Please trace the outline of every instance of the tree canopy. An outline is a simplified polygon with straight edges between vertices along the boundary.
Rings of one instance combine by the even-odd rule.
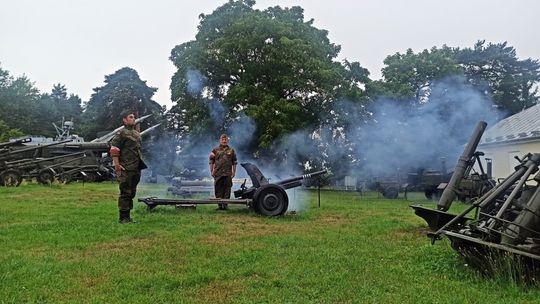
[[[192,133],[201,133],[207,130],[216,133],[227,129],[230,124],[244,115],[253,119],[256,126],[255,136],[250,146],[252,151],[260,147],[267,148],[277,138],[300,129],[319,125],[322,115],[337,98],[344,97],[357,101],[366,100],[360,84],[369,82],[368,71],[355,62],[338,62],[334,60],[340,51],[340,47],[330,42],[327,36],[328,32],[313,26],[313,20],[305,21],[302,7],[282,8],[278,6],[260,10],[253,9],[254,1],[241,1],[230,1],[209,15],[201,15],[196,39],[179,45],[172,50],[170,58],[177,68],[171,83],[172,99],[176,103],[170,111],[171,126],[187,126],[183,130]]]
[[[515,49],[506,42],[495,44],[479,41],[471,48],[453,48],[445,46],[415,53],[409,48],[404,54],[398,53],[388,56],[384,61],[383,80],[370,85],[372,96],[380,94],[398,99],[408,100],[417,104],[429,101],[434,83],[449,77],[462,76],[463,82],[470,85],[490,99],[509,116],[537,103],[539,99],[537,85],[540,80],[540,64],[538,60],[529,59],[521,60],[517,58]]]
[[[95,138],[98,132],[109,131],[114,129],[121,125],[120,113],[127,108],[136,111],[138,117],[150,114],[154,115],[145,121],[145,125],[155,124],[159,120],[161,115],[164,111],[163,107],[151,99],[157,89],[147,86],[146,81],[141,80],[137,72],[130,68],[124,67],[112,74],[105,76],[105,86],[94,88],[94,92],[87,104],[86,109],[83,115],[84,127],[84,136],[90,139]]]

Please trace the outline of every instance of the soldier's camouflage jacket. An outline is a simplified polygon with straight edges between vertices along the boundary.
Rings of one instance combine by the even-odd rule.
[[[210,162],[214,164],[214,174],[215,178],[223,176],[232,176],[232,166],[237,164],[237,158],[234,149],[227,145],[224,146],[220,145],[213,149],[211,153],[209,158]]]
[[[141,134],[132,126],[126,126],[125,128],[117,132],[111,141],[111,147],[110,151],[112,157],[119,157],[120,165],[124,167],[125,170],[132,171],[140,170],[146,168],[146,166],[142,160],[141,147]]]

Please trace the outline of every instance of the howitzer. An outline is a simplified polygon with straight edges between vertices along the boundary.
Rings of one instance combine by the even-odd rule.
[[[268,180],[255,165],[249,163],[245,163],[241,166],[246,170],[252,181],[252,187],[247,188],[245,180],[239,190],[234,191],[235,199],[160,199],[155,197],[139,198],[139,201],[145,203],[151,210],[158,205],[173,205],[190,204],[194,205],[201,204],[242,204],[254,209],[257,213],[267,216],[279,216],[284,214],[288,208],[289,200],[285,190],[297,187],[302,185],[302,180],[319,176],[328,172],[323,170],[295,177],[282,180],[272,184]]]

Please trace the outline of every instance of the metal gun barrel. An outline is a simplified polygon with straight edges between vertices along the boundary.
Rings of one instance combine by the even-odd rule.
[[[81,143],[68,143],[61,145],[57,146],[57,148],[64,149],[68,149],[87,150],[99,150],[108,151],[110,147],[109,146],[108,142],[83,142]]]
[[[8,166],[23,166],[40,163],[41,162],[54,160],[63,158],[73,156],[84,154],[84,152],[78,152],[74,153],[62,155],[61,155],[53,157],[38,159],[26,159],[9,162],[4,163]]]
[[[36,150],[41,148],[53,146],[58,145],[64,143],[70,142],[73,140],[71,139],[67,140],[66,140],[48,144],[32,146],[30,147],[16,150],[7,152],[3,154],[0,158],[0,160],[8,159],[9,158],[14,155],[29,151]]]
[[[24,143],[31,142],[31,138],[27,137],[28,138],[22,138],[17,140],[0,143],[0,148],[9,146]]]
[[[458,160],[453,174],[448,184],[444,190],[439,201],[437,205],[437,210],[447,211],[450,207],[452,203],[456,196],[456,191],[467,170],[469,166],[469,162],[473,156],[479,143],[485,129],[486,129],[487,123],[481,120],[478,124],[462,154]]]
[[[310,173],[299,176],[286,179],[276,182],[277,185],[284,186],[291,186],[289,187],[283,187],[287,189],[301,185],[300,183],[295,183],[305,179],[314,177],[327,173],[326,169]]]

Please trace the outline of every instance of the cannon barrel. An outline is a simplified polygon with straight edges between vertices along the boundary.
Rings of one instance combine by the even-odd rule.
[[[2,148],[14,145],[31,142],[31,138],[27,137],[28,138],[23,138],[12,141],[11,141],[0,143],[0,148]]]
[[[9,162],[5,162],[6,167],[19,167],[31,165],[36,164],[43,162],[48,161],[64,158],[74,156],[86,154],[83,152],[76,152],[69,154],[61,155],[53,157],[38,159],[26,159]]]
[[[437,205],[438,210],[447,211],[450,207],[452,203],[456,196],[456,190],[468,169],[470,161],[474,155],[474,154],[485,129],[486,129],[487,123],[481,120],[477,125],[463,152],[458,161],[453,174],[448,184],[444,190],[439,201]]]
[[[4,153],[0,156],[0,160],[5,160],[10,158],[14,155],[15,155],[29,151],[37,150],[42,148],[47,147],[58,145],[73,141],[70,139],[66,140],[48,144],[32,146],[25,148],[15,150],[11,150]]]
[[[301,180],[318,176],[327,173],[326,169],[310,173],[299,176],[286,179],[276,182],[277,185],[279,185],[285,189],[288,189],[300,186],[301,184]]]
[[[110,147],[109,146],[108,142],[83,142],[81,143],[66,143],[62,145],[57,145],[55,148],[70,150],[81,150],[108,151]]]

